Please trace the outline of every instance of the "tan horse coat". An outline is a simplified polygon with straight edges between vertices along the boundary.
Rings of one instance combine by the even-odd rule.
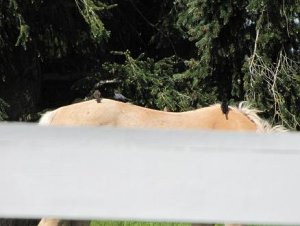
[[[108,126],[123,127],[146,128],[160,128],[165,129],[169,128],[178,129],[208,129],[234,131],[255,131],[264,132],[283,131],[282,127],[271,127],[268,123],[257,116],[257,111],[244,106],[241,103],[238,108],[234,107],[229,107],[228,115],[224,115],[219,104],[191,111],[176,113],[154,110],[141,107],[132,104],[120,102],[108,99],[101,99],[100,103],[94,100],[68,105],[46,113],[40,120],[39,124],[44,125],[75,126]],[[83,226],[89,225],[89,221],[69,221],[49,219],[42,219],[38,226],[58,226],[62,225]],[[196,224],[206,226],[210,224]],[[229,226],[230,224],[225,225]]]
[[[39,123],[41,124],[79,126],[109,126],[124,127],[147,128],[160,128],[205,129],[230,130],[243,131],[254,131],[257,129],[257,125],[249,117],[239,110],[231,107],[227,115],[222,113],[220,105],[216,105],[191,111],[177,113],[154,110],[145,108],[130,104],[107,99],[102,99],[100,104],[93,100],[74,104],[62,107],[54,111],[46,113]]]

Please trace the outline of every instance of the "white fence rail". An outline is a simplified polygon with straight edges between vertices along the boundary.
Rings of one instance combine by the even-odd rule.
[[[300,224],[300,134],[261,135],[244,133],[232,133],[185,131],[150,131],[104,128],[54,128],[15,124],[0,124],[0,217],[30,218],[49,217],[80,219],[109,219],[186,222],[230,222],[280,224]]]

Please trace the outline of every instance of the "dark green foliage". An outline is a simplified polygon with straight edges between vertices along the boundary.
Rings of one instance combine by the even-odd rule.
[[[113,97],[115,92],[121,93],[137,104],[153,108],[162,109],[166,107],[172,111],[182,111],[224,101],[235,103],[242,100],[248,100],[255,106],[264,111],[264,116],[276,123],[281,123],[292,129],[298,127],[300,106],[299,47],[299,28],[300,0],[285,1],[257,0],[240,1],[236,0],[178,0],[174,1],[166,0],[143,1],[139,0],[55,0],[51,1],[33,0],[0,0],[0,26],[0,60],[0,97],[11,106],[5,110],[10,119],[17,120],[35,119],[34,113],[44,109],[70,103],[78,99],[90,98],[94,90],[99,89],[104,97]],[[4,112],[4,105],[0,103],[0,111]]]
[[[300,8],[299,6],[300,0],[294,1],[263,1],[258,3],[254,1],[249,4],[247,8],[251,14],[250,18],[254,23],[256,29],[255,38],[253,45],[253,50],[250,57],[246,60],[244,65],[246,97],[264,111],[266,116],[270,118],[274,122],[280,123],[292,129],[299,127],[300,118],[298,112],[299,112],[300,102],[299,96],[300,92],[300,86],[299,79],[300,73],[299,36],[299,20]]]
[[[0,98],[0,121],[6,120],[8,117],[6,113],[6,109],[10,106]]]
[[[116,6],[117,5],[110,5],[110,6],[102,2],[91,0],[84,0],[86,1],[80,0],[75,0],[77,6],[79,10],[86,22],[90,27],[92,38],[96,40],[96,41],[100,41],[109,37],[109,33],[105,28],[103,23],[99,16],[99,12],[110,9]]]
[[[190,90],[186,79],[179,74],[178,73],[183,64],[181,60],[174,56],[164,58],[161,60],[156,61],[152,58],[146,57],[143,54],[135,59],[130,55],[129,51],[124,52],[116,52],[113,54],[124,55],[126,61],[122,64],[112,63],[107,63],[103,65],[104,69],[121,80],[121,84],[117,87],[117,91],[122,93],[126,96],[133,100],[136,104],[149,107],[151,108],[162,109],[166,107],[171,111],[175,111],[191,109],[192,103],[192,99],[188,91]]]
[[[218,100],[230,99],[235,102],[241,100],[246,99],[265,112],[265,116],[273,120],[273,122],[283,124],[289,128],[295,129],[298,125],[300,120],[296,115],[299,110],[299,97],[300,85],[298,81],[299,73],[299,31],[299,1],[258,1],[254,0],[244,1],[233,1],[177,0],[178,6],[182,9],[177,24],[187,33],[190,40],[195,41],[198,50],[199,68],[191,77],[206,78],[206,83],[200,84],[200,88],[208,84],[212,87],[217,87],[217,96]]]
[[[239,101],[244,99],[243,80],[241,70],[244,60],[246,54],[249,54],[251,46],[250,43],[251,32],[254,26],[245,26],[247,19],[246,11],[247,1],[211,1],[195,0],[191,1],[181,0],[177,2],[182,9],[178,19],[178,25],[189,35],[189,39],[194,41],[198,50],[198,57],[199,61],[197,65],[198,69],[191,72],[193,77],[197,77],[205,82],[199,84],[199,86],[208,86],[217,88],[217,93],[211,93],[212,96],[217,95],[218,100],[230,100]],[[206,92],[210,92],[208,88]]]
[[[84,70],[92,65],[93,69],[99,61],[96,57],[103,46],[103,40],[107,40],[108,34],[98,16],[101,12],[110,9],[110,4],[101,4],[96,1],[85,1],[90,5],[82,5],[80,1],[67,0],[63,1],[56,0],[52,1],[32,0],[0,0],[0,23],[1,27],[0,34],[0,96],[11,106],[7,113],[11,120],[27,120],[36,116],[29,116],[45,106],[44,104],[39,105],[37,104],[45,102],[41,96],[43,86],[42,82],[46,79],[48,80],[59,79],[65,81],[64,74],[75,74]],[[87,7],[90,14],[86,13]]]

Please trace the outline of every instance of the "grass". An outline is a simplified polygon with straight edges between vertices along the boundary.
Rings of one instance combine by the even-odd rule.
[[[192,224],[186,223],[161,223],[155,222],[157,223],[149,222],[139,222],[121,221],[92,221],[90,226],[189,226]]]
[[[150,222],[143,222],[119,221],[92,221],[90,225],[91,226],[191,226],[191,224],[189,223],[164,223],[154,222],[156,223]],[[222,224],[217,224],[214,226],[225,226]],[[248,225],[251,226],[264,226],[262,225]],[[270,224],[269,226],[271,226]]]

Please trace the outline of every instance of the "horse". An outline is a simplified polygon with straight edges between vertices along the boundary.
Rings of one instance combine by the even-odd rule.
[[[258,110],[252,108],[245,102],[241,102],[237,107],[229,106],[227,112],[222,111],[222,106],[218,103],[211,106],[184,112],[172,112],[155,110],[138,106],[130,103],[126,103],[104,98],[99,100],[100,98],[61,107],[55,110],[46,112],[39,121],[39,125],[62,126],[107,126],[133,128],[171,129],[198,129],[232,131],[249,131],[262,133],[282,132],[286,130],[281,126],[272,127],[269,123],[258,116]],[[61,225],[84,226],[90,225],[88,221],[68,221],[43,218],[40,222],[38,226],[57,226]],[[233,226],[231,223],[224,226]],[[203,226],[208,226],[208,224],[201,224]],[[194,224],[195,226],[200,224]]]
[[[172,112],[155,110],[142,107],[127,103],[106,99],[101,99],[101,103],[93,100],[77,103],[61,107],[55,110],[46,112],[39,121],[39,125],[80,126],[111,126],[116,127],[139,128],[168,129],[207,129],[216,130],[239,131],[274,132],[282,130],[280,126],[273,127],[266,121],[260,118],[257,114],[259,111],[255,109],[251,109],[245,102],[241,102],[238,107],[229,106],[228,112],[224,114],[221,109],[221,105],[217,104],[195,110],[183,112]]]

